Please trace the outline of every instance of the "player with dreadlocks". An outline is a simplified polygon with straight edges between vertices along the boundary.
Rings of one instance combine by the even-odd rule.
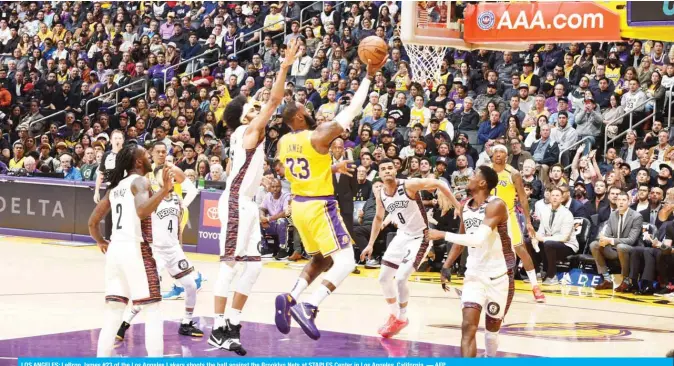
[[[159,303],[162,299],[158,274],[150,245],[152,232],[151,215],[172,190],[173,174],[167,166],[163,170],[163,187],[153,195],[148,178],[143,177],[152,169],[147,150],[135,144],[128,144],[121,149],[117,155],[114,168],[110,175],[110,183],[106,195],[97,205],[90,217],[88,223],[90,234],[106,257],[105,274],[105,292],[106,303],[103,326],[99,335],[97,357],[110,357],[113,349],[117,327],[121,323],[125,307],[131,299],[136,306],[142,306],[147,318],[145,329],[146,349],[150,357],[163,357],[163,323],[159,310]],[[113,220],[112,234],[110,244],[102,236],[99,227],[100,222],[111,209]]]

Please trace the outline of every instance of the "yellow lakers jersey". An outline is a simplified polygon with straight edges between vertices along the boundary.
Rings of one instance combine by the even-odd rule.
[[[511,165],[505,164],[505,169],[498,173],[498,183],[496,187],[491,193],[491,195],[494,195],[502,199],[506,204],[510,213],[513,211],[515,206],[517,197],[517,193],[514,185],[512,177],[514,169]]]
[[[291,184],[291,192],[293,195],[309,197],[326,196],[334,196],[334,189],[332,179],[332,159],[330,155],[326,154],[321,154],[315,150],[311,144],[311,138],[313,131],[306,130],[300,132],[287,134],[282,137],[279,143],[279,160],[285,165],[285,176]]]
[[[399,91],[403,91],[403,92],[408,90],[405,76],[401,75],[398,75],[394,80],[394,81],[396,85],[396,91],[401,92]]]

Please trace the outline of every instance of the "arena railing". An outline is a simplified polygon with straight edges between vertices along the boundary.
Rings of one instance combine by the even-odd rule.
[[[669,88],[667,97],[664,99],[668,100],[668,128],[672,127],[671,126],[672,118],[672,108],[674,107],[672,99],[674,92],[674,83],[672,83],[672,84]]]
[[[634,128],[639,126],[641,125],[650,119],[656,120],[655,119],[656,112],[652,112],[652,113],[648,115],[644,118],[635,124],[631,126],[631,128],[620,133],[610,140],[607,140],[607,137],[605,133],[604,155],[608,149],[608,144],[612,143],[620,139]],[[617,122],[615,120],[611,125]],[[605,126],[608,127],[609,125]]]
[[[621,115],[617,117],[611,122],[604,126],[605,131],[609,127],[613,125],[618,123],[622,123],[624,118],[629,115],[629,129],[627,130],[632,130],[635,126],[633,123],[634,112],[644,106],[650,102],[654,102],[655,98],[651,97],[636,106],[630,111],[626,112]],[[614,142],[617,137],[608,142],[608,135],[604,132],[604,155],[608,148],[608,143]],[[655,113],[652,113],[647,117],[643,120],[640,123],[652,117],[655,121]],[[618,137],[623,135],[622,132]]]
[[[221,50],[219,46],[218,48],[214,49],[208,50],[203,53],[188,59],[182,61],[175,65],[172,65],[166,68],[163,72],[164,76],[163,77],[163,84],[165,88],[167,84],[167,74],[169,70],[173,70],[178,68],[179,67],[188,63],[192,63],[196,60],[200,58],[204,58],[205,55],[215,52],[217,52],[219,57],[222,51]],[[191,68],[194,69],[194,67]]]
[[[115,95],[115,101],[114,108],[119,104],[119,92],[122,91],[130,86],[135,85],[139,83],[145,83],[145,92],[137,95],[129,99],[132,100],[136,99],[147,94],[148,87],[149,81],[147,78],[142,78],[144,79],[137,80],[133,82],[117,88],[100,95],[89,100],[85,104],[85,115],[91,115],[88,113],[89,109],[89,104],[94,101],[102,99],[108,97],[114,93]]]
[[[255,43],[247,46],[241,49],[242,50],[236,50],[236,48],[234,54],[238,54],[251,49],[258,47],[262,44],[264,40],[264,36],[261,36],[259,40]],[[266,29],[271,28],[279,23],[286,23],[285,20],[282,20],[261,28],[255,31],[256,32],[260,32],[264,33],[265,28]],[[276,35],[272,36],[272,41],[280,36],[284,39],[286,34],[286,31],[284,26],[284,30],[283,32]],[[244,36],[240,36],[237,40],[237,41],[241,39]]]
[[[64,114],[65,114],[72,111],[66,110],[61,110],[49,115],[43,117],[35,121],[31,122],[32,123],[41,122],[47,120],[52,119],[59,115]]]

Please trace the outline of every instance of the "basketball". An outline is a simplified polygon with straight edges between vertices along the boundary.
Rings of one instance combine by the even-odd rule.
[[[385,41],[381,38],[377,36],[369,36],[363,40],[360,44],[358,48],[358,54],[361,61],[366,64],[368,63],[368,58],[373,64],[377,65],[383,61],[388,54],[388,47]]]

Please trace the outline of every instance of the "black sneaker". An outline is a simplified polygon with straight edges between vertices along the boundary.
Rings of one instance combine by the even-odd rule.
[[[225,341],[229,336],[229,329],[225,326],[226,327],[221,327],[213,329],[210,338],[209,336],[208,344],[214,347],[218,348],[222,348]]]
[[[181,324],[178,332],[179,334],[184,336],[199,337],[203,337],[203,332],[199,328],[195,327],[195,322],[191,321],[188,323],[183,323]]]
[[[130,325],[130,324],[124,321],[123,321],[117,333],[116,338],[119,341],[123,341],[125,337],[125,332],[129,329]]]
[[[220,348],[225,350],[234,352],[239,355],[244,356],[247,352],[242,346],[240,340],[240,331],[242,327],[241,324],[237,325],[232,325],[227,319],[227,325],[226,325],[228,336],[224,341],[222,346]]]
[[[289,256],[288,249],[286,248],[281,248],[277,254],[274,258],[279,261],[287,259]]]

